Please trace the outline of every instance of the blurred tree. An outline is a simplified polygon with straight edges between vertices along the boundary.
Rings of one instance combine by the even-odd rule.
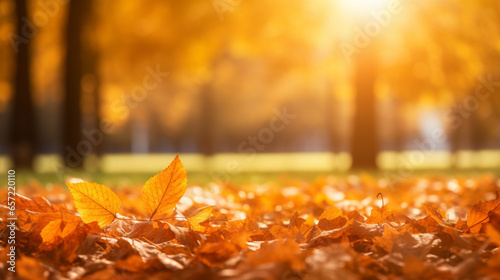
[[[190,132],[189,121],[197,116],[199,105],[203,100],[201,94],[210,82],[208,70],[214,54],[218,47],[217,28],[221,24],[212,6],[201,1],[183,2],[152,1],[146,6],[139,2],[117,3],[113,1],[103,1],[98,4],[99,28],[100,32],[96,33],[100,56],[99,71],[101,75],[103,100],[101,111],[102,116],[113,121],[118,128],[124,125],[137,114],[146,114],[145,119],[154,120],[155,125],[148,129],[150,146],[154,149],[181,151],[183,144],[183,137]],[[144,85],[145,79],[148,83],[146,91],[138,95],[135,89]],[[166,76],[155,76],[151,79],[146,78],[156,71],[169,74]],[[123,21],[122,18],[136,18],[136,21]],[[113,10],[114,14],[109,14],[109,10]]]
[[[325,107],[326,121],[325,120],[327,136],[329,136],[328,143],[329,150],[333,153],[339,153],[341,148],[340,141],[342,139],[340,133],[339,129],[339,125],[341,118],[339,111],[338,100],[334,94],[334,90],[332,86],[330,81],[327,81],[326,90],[326,98]]]
[[[199,113],[200,119],[200,133],[198,137],[198,145],[199,151],[203,154],[209,156],[215,154],[214,135],[215,126],[214,119],[216,111],[214,107],[213,92],[210,84],[206,84],[203,88],[201,94],[201,104]]]
[[[293,7],[287,1],[270,1],[258,0],[244,3],[224,15],[224,22],[220,21],[213,7],[200,0],[191,2],[150,1],[147,6],[137,2],[118,3],[107,0],[96,5],[99,22],[95,40],[99,54],[99,70],[103,92],[101,114],[115,121],[118,126],[126,125],[133,114],[148,114],[145,118],[155,121],[161,129],[151,126],[149,139],[168,139],[176,151],[180,149],[183,135],[188,130],[191,135],[200,134],[199,149],[208,154],[213,153],[220,139],[234,138],[233,143],[260,128],[272,117],[272,110],[301,99],[297,106],[303,113],[299,119],[308,129],[318,124],[318,112],[310,100],[326,100],[333,103],[338,99],[323,98],[316,86],[324,79],[329,79],[333,85],[329,91],[341,97],[342,102],[350,101],[351,92],[355,92],[357,109],[352,140],[354,167],[374,167],[378,148],[375,109],[379,92],[378,83],[385,84],[401,106],[398,115],[402,114],[404,106],[426,99],[444,104],[468,91],[477,83],[476,76],[486,72],[486,59],[497,51],[487,39],[486,32],[496,34],[498,28],[491,24],[497,22],[493,0],[483,0],[479,3],[419,2],[402,2],[402,11],[398,14],[391,14],[389,24],[380,24],[381,33],[370,39],[367,49],[362,47],[354,65],[349,65],[337,46],[361,28],[364,33],[366,22],[352,24],[352,15],[339,8],[344,1],[297,1]],[[170,73],[167,79],[147,90],[144,98],[134,99],[130,96],[149,73],[149,69],[159,69]],[[344,109],[332,104],[323,120],[331,130],[336,128],[333,111]],[[476,29],[483,21],[474,16],[486,11],[491,22],[485,22],[487,32]],[[289,135],[309,136],[298,128],[289,128],[286,133],[294,129]],[[222,49],[230,55],[231,60],[219,55]],[[352,84],[350,90],[345,90],[347,82]],[[160,143],[151,143],[156,147],[165,146]],[[367,20],[376,21],[370,13]],[[333,131],[331,138],[340,138]],[[290,142],[296,141],[298,137],[290,137]],[[373,51],[375,40],[379,46]],[[189,125],[196,117],[196,125]],[[405,138],[397,132],[398,139]],[[485,52],[480,45],[487,45]]]
[[[17,37],[15,44],[17,48],[16,65],[16,70],[14,86],[14,93],[12,111],[12,118],[10,138],[11,150],[11,154],[15,168],[32,168],[33,160],[37,149],[37,139],[35,122],[34,117],[34,108],[31,93],[30,64],[30,40],[23,37]],[[35,32],[27,26],[26,19],[28,18],[27,5],[27,1],[16,1],[17,27],[16,36],[24,36],[29,32]]]
[[[376,106],[375,84],[377,69],[377,63],[376,54],[374,43],[362,50],[356,59],[355,80],[354,80],[356,92],[355,95],[355,112],[353,129],[351,143],[352,168],[357,169],[374,169],[377,167],[376,162],[376,158],[378,151],[378,136],[376,122]]]
[[[374,15],[378,13],[385,13],[386,24],[379,24],[380,32],[370,39],[379,43],[379,50],[372,55],[378,56],[379,64],[377,72],[377,83],[387,85],[391,91],[398,95],[402,106],[420,101],[445,104],[462,104],[468,95],[474,95],[477,88],[481,83],[478,78],[498,73],[498,67],[500,48],[497,42],[500,38],[500,8],[497,2],[492,0],[483,0],[474,2],[402,2],[398,13],[388,14],[386,7],[373,11]],[[460,147],[459,138],[461,126],[454,123],[466,123],[462,113],[454,112],[443,117],[444,126],[449,128],[450,144],[454,152]],[[357,110],[365,115],[361,117],[367,123],[375,115]],[[369,143],[377,140],[367,134],[362,141]],[[476,142],[485,134],[480,134],[471,142]],[[376,23],[375,16],[370,19],[372,24]],[[369,153],[373,163],[375,154]],[[353,154],[362,154],[353,148]],[[362,67],[371,67],[370,64],[364,63]],[[368,28],[366,22],[361,28]],[[357,56],[363,56],[365,49]],[[354,138],[361,134],[353,133]],[[411,36],[407,35],[411,29]],[[432,139],[433,142],[441,139]],[[361,143],[357,148],[362,148]]]
[[[83,3],[84,7],[82,8],[83,34],[81,44],[81,56],[84,58],[82,62],[82,76],[81,80],[83,97],[88,97],[83,99],[87,101],[82,107],[84,119],[84,124],[91,129],[101,130],[101,116],[100,112],[101,104],[101,92],[100,79],[98,71],[98,67],[100,55],[98,47],[96,31],[99,27],[95,11],[96,7],[99,3],[93,0],[88,0]],[[104,143],[107,137],[102,137],[102,140],[95,144],[93,151],[98,156],[102,155]]]
[[[83,65],[82,38],[86,16],[90,11],[90,1],[70,1],[68,9],[66,36],[66,48],[65,79],[65,93],[63,117],[63,157],[67,166],[74,168],[81,167],[84,157],[91,151],[92,147],[85,147],[81,145],[82,135],[82,80],[84,76]],[[74,156],[69,156],[71,152]]]

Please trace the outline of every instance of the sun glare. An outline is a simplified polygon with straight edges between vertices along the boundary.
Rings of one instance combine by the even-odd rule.
[[[363,16],[380,10],[388,8],[389,4],[390,5],[400,4],[398,0],[338,0],[338,5],[341,9],[347,13],[352,14],[359,15]]]

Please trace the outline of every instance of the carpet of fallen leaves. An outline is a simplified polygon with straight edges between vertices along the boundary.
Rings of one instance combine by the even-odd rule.
[[[190,184],[173,212],[164,220],[149,220],[155,213],[149,213],[140,205],[141,186],[126,188],[112,188],[121,201],[121,207],[115,219],[109,223],[84,222],[67,187],[57,184],[43,186],[36,182],[17,187],[20,195],[16,196],[17,230],[17,279],[375,279],[500,279],[500,199],[498,195],[500,180],[489,174],[472,178],[452,178],[448,176],[431,176],[390,181],[361,174],[344,178],[325,176],[310,182],[288,179],[278,183],[233,185],[214,183],[205,187]],[[6,261],[8,229],[6,225],[8,209],[4,202],[0,209],[1,224],[0,229],[0,267],[2,279],[8,276]],[[188,222],[188,217],[203,217],[196,221]],[[2,190],[2,196],[6,197],[7,190]]]

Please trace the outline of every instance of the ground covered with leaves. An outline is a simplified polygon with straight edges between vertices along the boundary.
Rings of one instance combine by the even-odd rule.
[[[500,199],[498,195],[500,180],[487,174],[473,179],[431,176],[390,181],[365,175],[342,177],[324,176],[312,182],[289,180],[283,183],[231,185],[214,183],[206,187],[186,184],[184,168],[177,158],[166,170],[153,177],[143,186],[114,189],[90,182],[59,185],[41,186],[35,182],[19,187],[15,198],[17,219],[16,238],[16,276],[7,271],[7,258],[9,230],[7,226],[9,210],[6,202],[1,208],[0,240],[2,280],[9,275],[20,279],[500,279]]]

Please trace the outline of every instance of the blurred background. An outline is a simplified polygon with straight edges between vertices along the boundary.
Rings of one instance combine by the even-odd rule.
[[[408,176],[412,170],[486,169],[496,171],[500,168],[500,7],[495,0],[456,1],[364,0],[272,0],[134,1],[0,0],[0,172],[11,168],[63,178],[77,172],[100,174],[156,172],[166,167],[178,152],[188,171],[203,174],[210,180],[227,181],[240,174],[260,172],[344,172],[348,170],[383,170],[392,178]]]

